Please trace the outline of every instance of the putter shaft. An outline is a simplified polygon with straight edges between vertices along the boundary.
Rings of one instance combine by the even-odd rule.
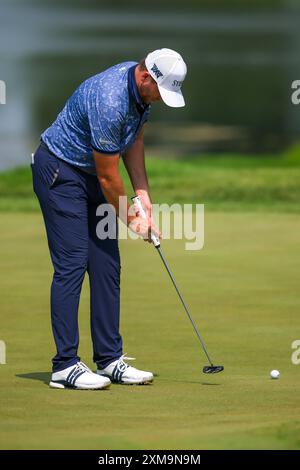
[[[213,365],[212,361],[209,355],[196,325],[191,315],[179,290],[177,286],[173,275],[168,264],[160,247],[160,245],[159,244],[156,248],[165,266],[173,284],[177,293],[186,312],[193,326],[195,332],[200,342],[208,360],[213,367]]]
[[[160,241],[158,236],[152,233],[151,238],[153,244],[157,250],[169,275],[177,293],[186,312],[191,322],[195,332],[198,338],[208,360],[211,366],[214,367],[211,359],[209,355],[196,325],[192,317],[178,288],[172,273],[160,247]],[[146,214],[141,202],[140,196],[136,196],[131,199],[137,206],[141,217],[146,218]]]

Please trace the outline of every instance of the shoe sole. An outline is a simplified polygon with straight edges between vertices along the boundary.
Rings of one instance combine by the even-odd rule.
[[[127,386],[134,385],[149,385],[153,383],[153,379],[149,380],[147,380],[140,382],[142,381],[136,382],[120,382],[122,383],[116,382],[111,382],[113,383],[121,385],[129,385]]]
[[[60,389],[64,389],[83,390],[103,390],[109,388],[111,384],[111,381],[110,383],[99,386],[67,386],[56,382],[50,381],[49,386],[51,388]]]
[[[101,376],[103,376],[102,375],[107,377],[112,381],[110,382],[114,384],[125,385],[145,385],[150,384],[153,382],[154,378],[155,377],[153,377],[149,379],[140,380],[127,382],[125,381],[119,382],[115,381],[110,377],[106,376],[108,375],[101,374],[97,374]]]

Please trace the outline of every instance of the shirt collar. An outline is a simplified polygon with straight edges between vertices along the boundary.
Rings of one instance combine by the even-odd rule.
[[[145,104],[142,100],[136,83],[135,76],[135,69],[138,65],[134,65],[128,69],[128,81],[129,91],[135,102],[137,107],[140,112],[144,112],[148,107],[149,105]]]

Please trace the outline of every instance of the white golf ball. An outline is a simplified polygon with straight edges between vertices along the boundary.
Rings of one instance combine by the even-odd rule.
[[[280,376],[280,372],[277,370],[272,370],[270,373],[271,378],[274,379],[278,379]]]

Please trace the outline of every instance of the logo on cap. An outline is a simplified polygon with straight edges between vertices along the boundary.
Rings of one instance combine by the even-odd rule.
[[[163,76],[162,72],[158,69],[157,65],[154,63],[152,68],[151,69],[156,76],[156,78],[158,78]]]
[[[182,81],[174,80],[172,84],[173,87],[177,87],[181,88],[183,82]]]

